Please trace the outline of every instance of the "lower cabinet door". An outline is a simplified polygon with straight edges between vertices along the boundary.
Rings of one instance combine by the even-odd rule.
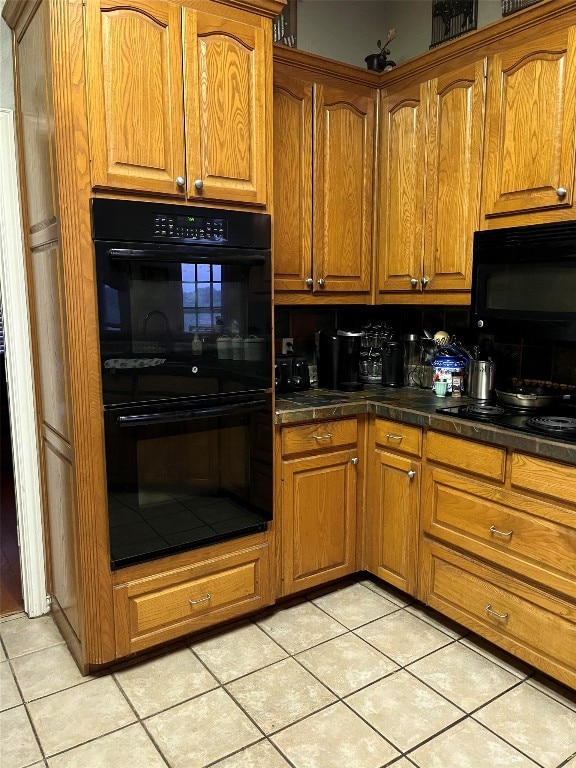
[[[282,593],[286,595],[333,580],[356,571],[356,531],[357,473],[356,450],[354,449],[283,462],[282,493],[282,525],[283,581]]]
[[[388,452],[376,449],[369,473],[367,507],[370,511],[366,544],[368,567],[370,572],[411,595],[416,594],[418,529],[420,489],[420,463]]]

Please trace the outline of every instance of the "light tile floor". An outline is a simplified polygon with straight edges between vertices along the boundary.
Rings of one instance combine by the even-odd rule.
[[[0,765],[4,768],[38,766],[44,768],[213,768],[431,768],[576,768],[576,693],[554,682],[448,620],[379,582],[360,579],[277,607],[262,616],[204,636],[153,657],[95,676],[81,677],[50,615],[32,620],[21,614],[0,621]]]

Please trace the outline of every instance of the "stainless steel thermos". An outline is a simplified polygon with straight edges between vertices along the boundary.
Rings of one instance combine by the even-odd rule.
[[[495,379],[495,364],[493,361],[479,360],[470,360],[469,364],[468,383],[468,395],[473,398],[481,400],[487,400],[491,398],[494,389]]]

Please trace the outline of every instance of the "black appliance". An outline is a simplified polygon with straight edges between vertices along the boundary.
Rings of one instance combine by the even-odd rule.
[[[473,251],[472,294],[471,322],[474,327],[488,333],[511,333],[523,336],[576,341],[576,220],[556,223],[488,230],[475,233]]]
[[[522,409],[514,408],[495,403],[477,403],[437,408],[436,412],[443,415],[466,420],[487,423],[541,437],[576,444],[576,402],[570,399],[564,400],[560,399],[555,403],[548,407],[540,409]]]
[[[95,249],[105,437],[111,565],[116,568],[266,529],[272,514],[272,385],[270,216],[263,214],[130,201],[94,199],[91,206]],[[222,336],[230,329],[251,341],[247,355],[222,354]]]
[[[304,391],[310,389],[310,374],[308,362],[302,357],[291,355],[277,355],[275,359],[275,378],[276,392],[280,394],[298,391]]]
[[[362,336],[362,331],[333,330],[335,331],[319,331],[318,336],[318,387],[323,388],[350,392],[363,390],[364,385],[360,379],[360,352]]]
[[[385,340],[382,346],[382,380],[381,382],[383,386],[400,387],[404,387],[404,347],[402,342],[398,340]]]

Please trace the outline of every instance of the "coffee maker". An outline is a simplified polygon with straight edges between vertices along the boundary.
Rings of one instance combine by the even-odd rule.
[[[318,387],[323,388],[350,392],[362,390],[364,386],[359,377],[360,348],[362,335],[362,331],[333,330],[335,331],[320,331],[317,337],[318,347]]]

